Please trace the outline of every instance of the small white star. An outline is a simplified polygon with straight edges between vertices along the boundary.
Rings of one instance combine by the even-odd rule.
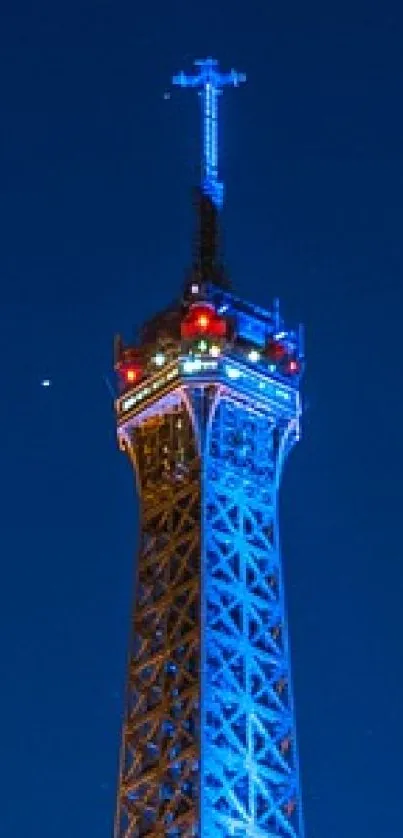
[[[47,378],[43,379],[42,378],[41,385],[44,388],[49,388],[51,385],[51,380]]]

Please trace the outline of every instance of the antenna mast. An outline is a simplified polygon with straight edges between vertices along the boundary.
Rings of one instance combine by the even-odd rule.
[[[183,72],[174,76],[172,80],[174,85],[199,89],[202,106],[202,140],[203,146],[202,169],[202,192],[209,197],[216,208],[222,209],[224,185],[218,180],[218,97],[222,92],[222,87],[230,85],[236,87],[246,80],[246,75],[233,70],[227,73],[221,73],[218,69],[218,62],[211,58],[194,61],[197,71],[195,75],[187,75]]]

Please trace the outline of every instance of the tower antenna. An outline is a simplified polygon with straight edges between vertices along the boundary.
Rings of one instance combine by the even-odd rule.
[[[194,61],[197,70],[195,75],[188,75],[182,72],[174,76],[172,80],[173,84],[184,88],[188,87],[198,89],[202,105],[202,142],[203,146],[202,163],[202,192],[209,197],[217,209],[222,209],[224,185],[218,180],[218,98],[222,91],[222,87],[230,85],[236,87],[241,83],[246,81],[246,75],[238,72],[233,69],[226,73],[221,73],[218,68],[218,62],[211,58]]]

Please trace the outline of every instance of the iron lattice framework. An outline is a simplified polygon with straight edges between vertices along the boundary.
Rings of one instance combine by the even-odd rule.
[[[220,400],[212,426],[208,447],[205,483],[206,589],[204,714],[202,728],[205,732],[203,783],[205,791],[205,836],[240,836],[295,835],[298,821],[292,715],[288,690],[288,661],[284,643],[284,626],[275,520],[278,427],[264,414],[251,413],[249,407],[228,397]]]
[[[194,789],[197,785],[197,732],[199,725],[198,666],[200,650],[199,624],[200,536],[199,514],[200,508],[199,461],[186,412],[178,405],[176,409],[150,419],[134,431],[133,441],[142,499],[142,535],[134,626],[134,642],[130,663],[127,721],[125,731],[120,798],[121,807],[116,835],[123,836],[193,834],[191,829],[195,821]],[[171,818],[176,830],[180,820],[182,832],[168,831]],[[179,478],[186,463],[187,479]]]
[[[278,490],[284,459],[299,437],[300,405],[299,388],[303,365],[302,334],[285,328],[276,303],[270,312],[238,299],[221,284],[215,250],[216,234],[213,196],[205,196],[201,208],[200,254],[181,301],[144,326],[137,344],[125,346],[118,337],[115,348],[115,365],[121,391],[116,403],[119,445],[129,456],[135,471],[141,507],[141,542],[137,564],[133,635],[130,654],[114,838],[166,837],[171,838],[304,838],[277,514]]]

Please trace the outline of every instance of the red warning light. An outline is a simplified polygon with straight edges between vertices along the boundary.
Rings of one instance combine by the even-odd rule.
[[[139,374],[138,370],[132,367],[130,367],[123,370],[126,381],[129,384],[135,383],[138,378]]]
[[[140,365],[127,362],[122,362],[124,363],[119,364],[117,371],[121,381],[123,388],[132,387],[141,380],[142,376],[142,368]]]
[[[115,369],[120,379],[121,385],[124,388],[132,386],[139,382],[143,375],[143,369],[141,361],[141,358],[137,349],[133,347],[127,347],[121,351],[120,356],[115,365]]]
[[[200,327],[201,331],[207,331],[210,323],[210,317],[207,315],[202,313],[198,315],[197,320],[197,325]]]
[[[286,353],[286,350],[283,344],[273,339],[270,339],[266,347],[266,354],[269,359],[276,363],[282,361]]]
[[[206,303],[201,303],[192,305],[181,324],[181,337],[187,339],[191,339],[202,336],[217,337],[225,337],[227,328],[225,319],[219,316],[216,312],[213,306]]]

